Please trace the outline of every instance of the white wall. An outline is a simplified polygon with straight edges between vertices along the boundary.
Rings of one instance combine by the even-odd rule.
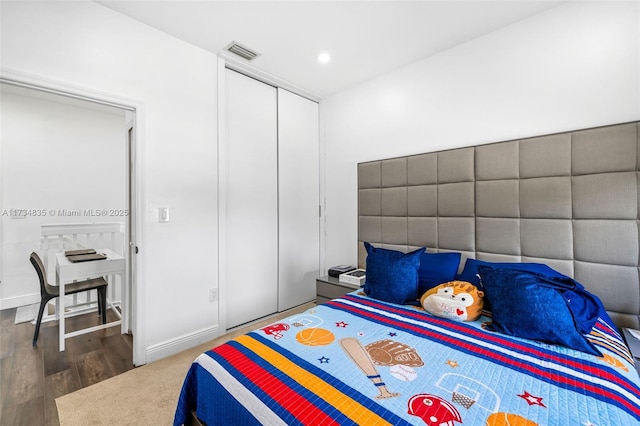
[[[20,90],[13,93],[4,88],[0,100],[0,112],[2,119],[0,138],[2,186],[0,192],[3,256],[0,271],[0,308],[13,307],[40,301],[40,290],[36,273],[28,259],[31,251],[39,251],[40,224],[113,222],[122,221],[124,217],[92,216],[85,211],[105,209],[126,209],[126,183],[127,179],[125,117],[124,111],[106,107],[96,108],[81,107],[79,101],[70,104],[64,97],[51,95],[44,96]],[[12,210],[30,209],[30,214],[17,218]],[[63,212],[75,213],[80,212],[81,216],[65,216]],[[50,283],[55,279],[49,276]]]
[[[330,97],[321,102],[321,138],[324,148],[323,184],[325,201],[325,268],[333,265],[357,262],[357,162],[367,161],[604,125],[640,119],[640,12],[638,2],[612,3],[571,2],[558,7]]]
[[[147,325],[134,338],[134,346],[143,343],[149,361],[208,338],[217,332],[218,306],[208,301],[208,288],[217,286],[217,206],[216,99],[217,57],[92,2],[0,2],[2,68],[94,91],[136,100],[141,106],[142,126],[137,129],[142,145],[141,160],[143,175],[141,181],[142,201],[138,279],[144,290],[141,297],[143,321]],[[157,221],[158,207],[170,207],[172,222],[164,224]]]

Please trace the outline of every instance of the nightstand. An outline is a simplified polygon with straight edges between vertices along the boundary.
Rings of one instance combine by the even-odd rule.
[[[324,276],[316,279],[316,303],[321,304],[344,295],[361,287],[344,282],[340,282],[338,278]]]
[[[634,359],[635,365],[638,372],[640,375],[640,340],[631,335],[628,328],[623,328],[624,338],[629,348]],[[640,333],[640,331],[637,332]]]

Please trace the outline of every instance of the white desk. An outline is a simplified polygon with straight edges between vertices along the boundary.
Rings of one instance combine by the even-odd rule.
[[[65,290],[65,284],[90,278],[105,276],[109,285],[115,285],[115,281],[109,276],[120,275],[122,288],[122,297],[123,301],[122,305],[123,315],[125,315],[126,298],[125,277],[125,258],[108,249],[96,249],[97,252],[107,255],[107,259],[102,260],[79,262],[74,263],[69,261],[67,257],[62,253],[56,253],[56,283],[59,287],[59,296],[56,301],[57,312],[59,317],[59,341],[60,351],[65,351],[65,339],[79,335],[114,326],[121,325],[122,329],[122,333],[126,333],[125,324],[122,319],[122,316],[109,301],[107,306],[110,306],[120,319],[101,325],[79,330],[69,333],[65,333],[65,308],[64,304]]]

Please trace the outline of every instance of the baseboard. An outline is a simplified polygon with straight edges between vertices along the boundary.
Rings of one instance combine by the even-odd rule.
[[[40,293],[34,293],[34,294],[12,297],[4,298],[0,299],[0,310],[15,308],[40,302],[41,298]]]
[[[215,325],[180,337],[147,347],[146,352],[146,363],[150,363],[194,347],[205,342],[213,340],[219,336],[219,326]]]

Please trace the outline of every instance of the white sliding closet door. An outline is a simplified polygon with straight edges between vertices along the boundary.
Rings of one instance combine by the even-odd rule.
[[[226,129],[227,135],[226,158],[226,183],[225,187],[226,209],[226,310],[227,329],[278,311],[278,259],[277,148],[277,93],[275,88],[233,71],[226,70]]]
[[[315,278],[319,276],[319,153],[318,104],[282,89],[278,89],[279,199],[279,297],[278,310],[282,311],[315,299]]]

